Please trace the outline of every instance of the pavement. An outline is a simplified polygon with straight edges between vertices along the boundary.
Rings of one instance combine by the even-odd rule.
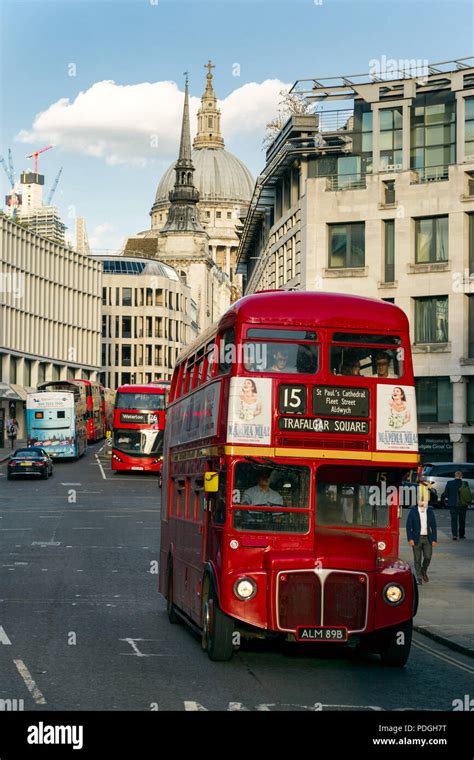
[[[6,446],[0,448],[0,463],[6,461],[10,456],[12,452],[10,441],[6,439]],[[13,450],[26,446],[27,446],[27,441],[23,439],[16,439],[15,443]]]
[[[429,582],[419,586],[419,607],[414,621],[415,629],[432,639],[468,656],[474,658],[474,507],[467,511],[466,528],[466,539],[453,541],[451,536],[450,513],[448,509],[434,509],[438,527],[438,544],[433,550],[433,556],[428,572]],[[406,539],[405,524],[408,510],[404,510],[400,536],[400,557],[413,565],[413,552]]]

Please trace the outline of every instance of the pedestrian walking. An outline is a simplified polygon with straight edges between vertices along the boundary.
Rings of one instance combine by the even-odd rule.
[[[10,439],[11,443],[11,449],[14,449],[16,439],[18,431],[18,427],[16,419],[10,419],[7,428],[7,434]]]
[[[432,548],[437,545],[437,528],[434,510],[428,506],[428,499],[424,492],[422,492],[418,506],[412,507],[408,515],[406,526],[407,539],[413,550],[415,570],[415,574],[418,584],[426,583],[430,580],[426,572],[429,566],[432,558]]]
[[[447,482],[443,496],[446,502],[446,506],[450,509],[452,538],[454,540],[465,538],[465,529],[467,508],[472,500],[472,494],[468,483],[462,480],[462,471],[455,471],[455,478]]]

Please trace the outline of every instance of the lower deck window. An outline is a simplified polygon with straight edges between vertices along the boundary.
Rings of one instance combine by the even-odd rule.
[[[396,468],[383,470],[370,467],[348,467],[322,466],[316,472],[316,524],[322,526],[384,528],[389,526],[390,512],[399,502],[403,472],[403,468]]]
[[[233,509],[233,526],[239,530],[273,532],[304,533],[309,530],[309,494],[310,472],[308,467],[276,464],[272,461],[269,465],[254,461],[236,463],[234,474],[234,486],[232,495]]]

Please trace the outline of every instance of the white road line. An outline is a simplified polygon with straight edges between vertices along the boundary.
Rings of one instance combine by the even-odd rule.
[[[72,483],[66,482],[61,482],[61,485],[66,486],[80,486],[83,484],[81,483],[76,483],[70,482]]]
[[[98,454],[95,454],[96,460],[97,458],[97,463],[101,471],[102,476],[104,480],[107,480],[103,467],[97,455]]]
[[[72,529],[74,530],[104,530],[104,527],[97,527],[93,526],[95,527],[76,527]]]
[[[11,645],[11,642],[8,637],[3,627],[4,626],[0,626],[0,642],[4,645]]]
[[[34,529],[30,528],[0,528],[0,531],[31,531]]]
[[[22,660],[13,660],[13,661],[25,683],[34,700],[38,704],[46,704],[46,700],[33,679],[27,668]]]
[[[423,643],[416,641],[412,641],[413,645],[432,655],[471,674],[474,674],[474,667],[469,666],[464,664],[450,656],[443,653],[439,652],[427,645]]]

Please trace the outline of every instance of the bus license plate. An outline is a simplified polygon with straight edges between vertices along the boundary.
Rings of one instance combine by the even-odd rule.
[[[325,627],[321,626],[317,627],[307,626],[305,627],[298,627],[296,633],[297,641],[328,642],[346,642],[348,639],[347,627]]]
[[[131,470],[137,470],[142,471],[144,469],[143,466],[133,466],[132,465]]]

